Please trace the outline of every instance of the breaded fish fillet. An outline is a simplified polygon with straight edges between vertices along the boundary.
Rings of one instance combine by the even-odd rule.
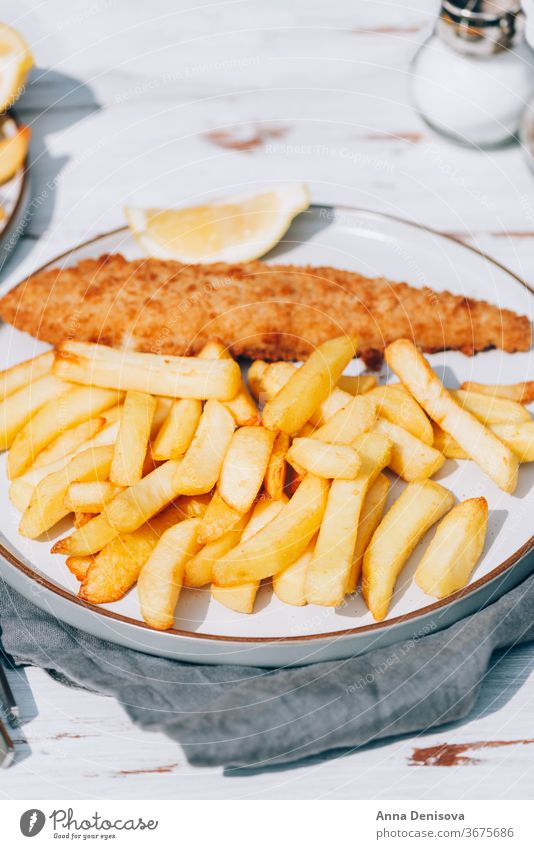
[[[40,272],[18,285],[0,301],[0,316],[17,328],[55,345],[68,338],[145,351],[177,354],[196,353],[207,340],[218,336],[236,355],[266,359],[301,359],[324,340],[347,332],[358,337],[359,353],[370,367],[379,365],[385,345],[399,338],[411,338],[425,353],[453,349],[470,354],[493,347],[509,352],[529,350],[531,343],[531,326],[528,318],[481,301],[379,278],[371,279],[354,272],[325,267],[267,265],[257,261],[238,265],[219,264],[191,266],[148,258],[128,262],[120,255],[106,255],[96,259],[86,259],[71,267]]]

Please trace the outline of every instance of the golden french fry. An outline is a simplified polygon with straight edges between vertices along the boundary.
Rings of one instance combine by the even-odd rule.
[[[231,359],[209,360],[192,357],[182,357],[123,351],[96,344],[68,341],[60,345],[56,353],[54,372],[57,376],[79,383],[119,390],[136,390],[150,394],[178,398],[187,398],[229,400],[235,397],[241,383],[241,374],[238,363]]]
[[[203,545],[215,540],[237,525],[243,514],[237,511],[226,503],[221,497],[218,491],[215,491],[203,517],[202,523],[198,532],[198,541]]]
[[[457,442],[452,436],[444,431],[437,423],[433,422],[434,442],[434,447],[443,454],[446,458],[453,459],[470,459],[469,455]]]
[[[50,373],[54,362],[54,351],[48,351],[33,358],[6,369],[0,372],[0,402],[9,396],[31,383],[35,382],[40,378]]]
[[[153,516],[157,514],[176,497],[183,492],[177,484],[180,460],[169,460],[148,474],[137,483],[122,492],[106,505],[103,511],[107,523],[121,533],[132,532],[148,521]]]
[[[67,557],[66,562],[67,567],[72,574],[81,582],[84,580],[90,567],[94,561],[94,557],[90,556],[86,557]]]
[[[110,502],[117,494],[122,491],[122,487],[116,485],[107,480],[81,482],[77,481],[71,484],[68,489],[65,498],[65,505],[70,511],[74,511],[87,513],[100,513],[106,504]]]
[[[357,537],[359,520],[365,498],[371,484],[390,460],[392,447],[389,439],[379,434],[367,433],[359,437],[356,443],[362,462],[358,476],[353,481],[337,480],[332,482],[312,561],[307,568],[305,589],[308,602],[328,606],[340,605],[347,592],[353,590],[353,559]]]
[[[185,567],[184,585],[191,587],[201,587],[211,582],[213,565],[221,557],[236,546],[240,542],[242,533],[250,518],[250,513],[240,518],[239,522],[230,530],[217,539],[207,544],[193,557],[187,563]]]
[[[103,549],[118,535],[118,531],[111,527],[103,515],[97,515],[90,522],[78,529],[71,535],[56,542],[51,549],[52,553],[64,554],[76,557],[84,557],[95,554]]]
[[[492,432],[470,413],[459,406],[434,373],[425,359],[409,340],[398,340],[387,347],[385,353],[387,363],[398,376],[431,418],[456,439],[459,444],[478,464],[500,488],[507,492],[513,492],[517,484],[518,470],[518,461],[516,455]]]
[[[369,487],[367,491],[359,519],[356,541],[353,557],[353,561],[350,579],[348,583],[348,593],[352,592],[356,589],[360,577],[364,554],[373,535],[381,520],[390,484],[386,475],[380,473]]]
[[[287,469],[285,457],[290,444],[290,436],[280,431],[275,438],[271,455],[267,468],[263,484],[265,492],[272,500],[276,501],[283,497],[286,480],[286,471]]]
[[[8,476],[12,479],[22,474],[31,466],[37,455],[63,432],[95,416],[117,403],[117,393],[111,390],[88,387],[78,387],[67,391],[55,400],[49,402],[31,417],[27,424],[16,436],[9,451],[7,464]]]
[[[367,397],[373,399],[377,405],[378,415],[403,428],[428,445],[432,445],[433,436],[431,423],[420,406],[402,385],[395,384],[383,385],[370,391]]]
[[[377,386],[377,380],[375,376],[371,375],[361,375],[357,376],[343,375],[338,379],[338,388],[354,396],[358,395],[362,395],[368,392]]]
[[[190,519],[180,522],[164,531],[141,570],[137,586],[141,611],[144,621],[150,626],[159,630],[166,630],[172,627],[174,620],[174,613],[183,583],[185,564],[199,549],[197,538],[199,519]]]
[[[247,512],[251,507],[260,489],[266,473],[276,434],[260,426],[247,426],[239,428],[234,432],[225,455],[217,487],[219,494],[226,504],[239,514]]]
[[[294,372],[288,381],[271,401],[267,402],[263,411],[263,423],[270,430],[280,430],[291,435],[298,432],[330,394],[334,388],[345,367],[356,354],[355,340],[349,336],[342,336],[326,342],[319,346],[302,366]]]
[[[311,476],[307,476],[288,503],[284,505],[279,514],[264,527],[248,540],[241,543],[214,563],[213,573],[214,583],[223,586],[227,586],[257,581],[275,574],[295,562],[305,549],[318,529],[324,512],[329,487],[325,480]]]
[[[107,479],[109,472],[113,450],[111,446],[101,446],[84,451],[66,463],[62,469],[47,476],[35,487],[30,504],[22,517],[19,530],[22,535],[34,539],[52,527],[70,512],[69,508],[65,506],[65,497],[70,484],[75,481],[85,481]]]
[[[117,432],[117,423],[115,422],[102,430],[92,439],[77,448],[70,455],[43,466],[34,466],[11,483],[9,491],[9,496],[14,505],[23,513],[29,505],[34,490],[38,483],[47,476],[64,468],[65,463],[84,451],[105,445],[113,445]]]
[[[324,425],[313,431],[313,438],[329,443],[349,445],[361,434],[372,429],[377,417],[377,404],[372,398],[361,395],[357,395],[329,419]]]
[[[481,394],[503,398],[523,404],[528,404],[534,401],[534,380],[505,385],[503,384],[492,385],[479,383],[472,381],[466,381],[462,383],[461,389]]]
[[[389,467],[398,475],[408,482],[431,477],[444,463],[445,457],[440,451],[417,438],[411,433],[385,419],[379,418],[375,426],[375,431],[389,437],[392,442],[392,452]]]
[[[73,522],[75,528],[79,528],[85,525],[98,514],[91,512],[75,512]]]
[[[150,436],[151,426],[156,408],[156,400],[153,396],[137,391],[128,391],[125,399],[123,412],[121,416],[118,434],[110,474],[110,481],[122,487],[131,486],[141,479]]]
[[[175,508],[170,507],[147,524],[142,526],[132,533],[122,534],[114,538],[98,553],[88,571],[79,591],[79,597],[94,604],[112,603],[123,597],[136,583],[142,568],[156,545],[161,534],[180,519]]]
[[[212,597],[220,603],[236,612],[247,613],[252,613],[256,596],[260,586],[260,580],[254,580],[249,582],[229,587],[222,587],[212,584],[211,591]],[[257,502],[252,512],[251,517],[241,536],[241,542],[245,542],[257,533],[279,514],[287,500],[272,501],[265,499]]]
[[[449,491],[434,481],[425,480],[409,484],[387,513],[374,533],[364,556],[362,574],[362,594],[374,618],[379,621],[384,619],[388,612],[396,581],[403,567],[419,541],[435,522],[451,509],[454,503],[454,497]]]
[[[497,424],[491,425],[491,429],[503,443],[505,443],[517,456],[521,463],[534,462],[534,422],[522,422],[515,424]]]
[[[315,438],[295,438],[286,455],[287,461],[299,472],[303,470],[316,476],[328,479],[355,479],[361,464],[360,458],[356,451],[351,446],[334,444],[323,442]]]
[[[476,393],[470,390],[448,390],[452,396],[461,407],[467,410],[485,424],[511,423],[530,422],[531,417],[527,409],[521,404],[515,401],[485,394]]]
[[[42,451],[36,457],[32,468],[40,468],[58,460],[64,460],[81,446],[93,439],[107,424],[105,416],[99,416],[85,421],[78,425],[63,432]]]
[[[444,597],[464,587],[467,583],[484,547],[487,529],[488,515],[488,506],[485,497],[479,497],[466,500],[455,506],[438,525],[436,532],[416,570],[415,581],[424,592],[438,598]]]
[[[204,516],[211,500],[211,495],[207,493],[205,494],[190,496],[180,496],[175,503],[176,508],[184,519],[193,518],[202,519]]]
[[[255,361],[250,368],[248,374],[249,384],[254,395],[262,404],[273,400],[277,394],[289,381],[297,371],[296,366],[288,362],[281,361],[269,364],[262,361]],[[328,396],[310,416],[309,422],[318,427],[323,425],[336,413],[350,402],[354,396],[336,386]]]
[[[313,557],[314,545],[315,540],[313,538],[308,547],[297,560],[297,561],[273,577],[273,592],[284,603],[295,606],[303,606],[307,604],[305,589],[306,573]]]
[[[0,403],[0,452],[10,447],[18,433],[24,428],[32,416],[49,402],[60,397],[71,386],[53,375],[46,375],[16,391]]]
[[[242,426],[254,425],[259,423],[259,413],[255,403],[242,379],[241,384],[239,389],[234,398],[223,403],[231,413],[237,425]],[[204,345],[199,354],[199,358],[212,359],[232,359],[232,355],[220,340],[214,340]]]
[[[534,421],[508,424],[490,424],[489,428],[517,457],[520,463],[534,462]],[[451,435],[442,430],[438,425],[434,423],[435,446],[439,448],[447,458],[456,459],[470,459],[467,453]]]
[[[234,419],[227,409],[218,401],[210,400],[205,404],[198,428],[191,444],[180,464],[176,477],[176,484],[180,493],[193,495],[209,492],[215,485],[219,477],[225,456],[235,428]]]
[[[202,402],[197,399],[182,399],[175,401],[159,432],[152,448],[152,454],[155,460],[160,461],[171,459],[178,459],[183,456],[188,449],[195,434],[202,412]]]
[[[253,612],[254,604],[259,587],[259,582],[255,581],[234,586],[230,586],[222,587],[212,583],[211,590],[212,598],[222,604],[222,605],[239,613],[249,614]]]

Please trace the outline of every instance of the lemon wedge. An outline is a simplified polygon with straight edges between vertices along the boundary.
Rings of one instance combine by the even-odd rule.
[[[16,100],[21,94],[29,72],[34,63],[32,54],[26,42],[20,34],[5,24],[0,24],[0,112],[6,111]]]
[[[129,225],[135,237],[149,255],[163,259],[174,259],[184,263],[241,262],[259,258],[276,245],[288,229],[294,217],[309,206],[309,194],[306,184],[289,184],[258,193],[242,194],[217,200],[205,205],[179,209],[143,209],[128,206],[125,211]]]

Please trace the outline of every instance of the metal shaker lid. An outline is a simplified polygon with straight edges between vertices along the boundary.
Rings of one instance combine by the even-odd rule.
[[[511,48],[524,39],[524,15],[521,9],[520,0],[442,0],[441,10],[436,26],[436,33],[450,46],[458,52],[475,56],[487,56]]]

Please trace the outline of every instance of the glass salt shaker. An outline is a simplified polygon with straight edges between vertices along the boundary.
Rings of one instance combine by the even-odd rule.
[[[481,148],[499,146],[513,139],[518,131],[521,115],[534,89],[534,55],[524,38],[524,17],[519,0],[443,0],[433,35],[419,49],[412,63],[412,94],[417,111],[431,128],[456,141]]]

